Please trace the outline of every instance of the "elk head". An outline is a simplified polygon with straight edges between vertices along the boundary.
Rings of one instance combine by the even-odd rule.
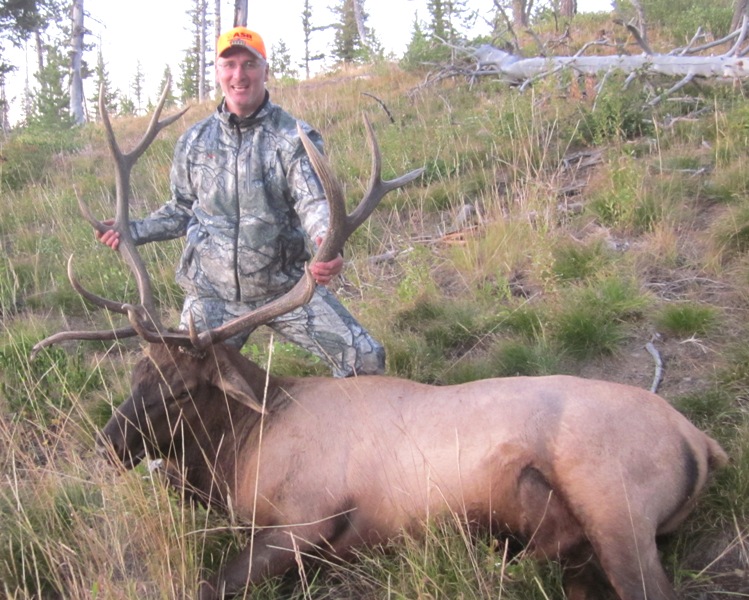
[[[138,335],[151,346],[133,370],[130,397],[117,409],[102,433],[102,439],[110,443],[119,459],[133,467],[146,452],[166,453],[174,440],[175,428],[187,411],[217,394],[262,413],[262,389],[253,388],[253,381],[265,382],[265,373],[222,342],[247,329],[253,329],[308,302],[314,291],[315,283],[309,272],[287,293],[274,301],[214,329],[198,332],[192,324],[187,331],[175,331],[165,328],[158,317],[149,276],[130,234],[129,217],[129,178],[132,167],[160,131],[181,116],[185,111],[159,121],[166,97],[166,87],[145,134],[133,151],[123,154],[116,140],[102,95],[100,99],[100,109],[116,171],[116,217],[113,224],[106,224],[94,218],[85,204],[79,201],[81,213],[100,233],[112,228],[120,234],[119,251],[135,277],[140,296],[140,304],[123,303],[103,298],[85,289],[76,279],[72,270],[72,260],[68,260],[68,275],[72,286],[85,298],[100,307],[127,315],[130,326],[108,331],[65,331],[49,336],[35,345],[33,352],[60,341],[75,339],[116,339]],[[372,154],[372,173],[367,192],[355,210],[346,215],[343,190],[328,162],[299,126],[299,134],[315,170],[321,181],[329,203],[330,217],[328,233],[311,261],[329,261],[339,254],[350,235],[371,213],[385,194],[412,181],[424,171],[418,169],[395,179],[384,181],[381,177],[381,156],[372,127],[365,117]]]

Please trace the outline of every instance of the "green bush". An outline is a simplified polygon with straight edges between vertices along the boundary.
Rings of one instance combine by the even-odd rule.
[[[615,277],[611,277],[598,282],[593,282],[583,287],[572,288],[564,297],[562,305],[551,325],[551,338],[564,352],[577,359],[587,359],[602,355],[609,355],[615,352],[626,338],[625,322],[639,319],[647,302],[646,298],[640,294],[631,282]]]
[[[605,246],[601,241],[595,241],[587,246],[576,242],[570,242],[558,245],[553,248],[554,263],[552,268],[554,275],[563,281],[583,281],[595,275],[601,267],[605,265],[608,259]]]
[[[32,346],[39,340],[31,340],[24,336],[19,336],[0,346],[0,392],[10,410],[18,416],[31,417],[38,421],[43,422],[58,415],[60,410],[69,410],[74,400],[84,393],[100,389],[103,385],[103,377],[100,369],[91,367],[86,360],[86,355],[83,349],[72,351],[58,347],[46,348],[39,352],[34,359],[30,359]]]
[[[682,304],[668,304],[662,308],[656,318],[656,325],[661,329],[672,334],[685,337],[704,334],[710,331],[715,324],[717,319],[716,309],[712,306],[698,305],[690,303]]]
[[[652,134],[654,130],[654,123],[647,106],[647,98],[642,88],[632,87],[624,90],[623,75],[616,75],[609,78],[605,88],[597,97],[595,103],[591,109],[581,104],[582,118],[580,125],[583,138],[589,143],[598,145],[613,141],[631,140]]]
[[[40,185],[46,182],[54,163],[55,156],[59,154],[67,154],[76,152],[81,148],[84,140],[77,129],[67,130],[44,130],[43,132],[34,130],[24,130],[13,136],[6,142],[0,146],[0,189],[7,191],[16,191],[31,184]]]

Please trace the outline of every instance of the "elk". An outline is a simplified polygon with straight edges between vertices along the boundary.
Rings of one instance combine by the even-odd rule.
[[[433,386],[383,375],[337,379],[326,377],[276,377],[222,342],[244,328],[253,327],[306,302],[314,284],[309,276],[280,300],[211,331],[168,331],[159,322],[145,269],[129,239],[127,220],[127,174],[144,142],[127,156],[119,150],[108,118],[103,119],[118,171],[116,226],[121,234],[123,255],[135,274],[141,297],[139,305],[122,304],[96,296],[78,284],[68,263],[69,278],[77,292],[98,305],[128,315],[130,325],[114,332],[62,332],[41,341],[35,349],[66,339],[102,339],[137,334],[149,344],[133,370],[130,396],[118,407],[99,435],[98,444],[111,460],[130,470],[146,457],[163,457],[168,480],[189,497],[210,506],[229,508],[253,529],[252,541],[214,575],[197,586],[201,600],[236,594],[266,577],[278,575],[294,567],[298,556],[345,560],[359,547],[387,542],[405,531],[419,534],[432,518],[455,518],[467,526],[485,527],[493,534],[508,533],[523,541],[534,558],[561,561],[568,599],[592,600],[612,591],[621,600],[675,600],[677,596],[659,560],[655,536],[674,531],[691,511],[711,472],[728,461],[722,448],[658,395],[631,386],[567,376],[497,378],[450,386]],[[325,158],[306,140],[305,144],[331,204],[330,232],[315,258],[335,253],[386,193],[416,178],[420,170],[386,182],[380,178],[380,155],[373,129],[366,123],[374,162],[369,189],[356,211],[346,216],[342,190]],[[147,141],[173,118],[158,121],[163,98],[143,139]],[[83,213],[97,228],[103,226],[83,207]]]

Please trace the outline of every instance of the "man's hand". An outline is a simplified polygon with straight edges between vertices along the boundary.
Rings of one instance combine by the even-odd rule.
[[[113,250],[117,250],[119,243],[119,232],[110,229],[102,234],[101,232],[95,231],[95,236],[97,240],[104,244],[108,246]],[[107,225],[111,225],[114,223],[114,219],[109,219],[103,222],[103,223]]]
[[[339,255],[329,262],[316,262],[310,266],[310,271],[316,282],[321,285],[326,285],[336,276],[342,271],[344,263],[343,257]],[[315,241],[319,247],[322,243],[322,238],[318,237]]]

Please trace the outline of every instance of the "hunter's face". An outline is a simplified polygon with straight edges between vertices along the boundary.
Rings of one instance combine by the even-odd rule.
[[[245,48],[238,47],[227,50],[218,58],[216,67],[217,79],[224,95],[227,108],[233,113],[241,117],[245,117],[253,114],[262,103],[265,97],[265,84],[268,78],[268,69],[267,62]]]

